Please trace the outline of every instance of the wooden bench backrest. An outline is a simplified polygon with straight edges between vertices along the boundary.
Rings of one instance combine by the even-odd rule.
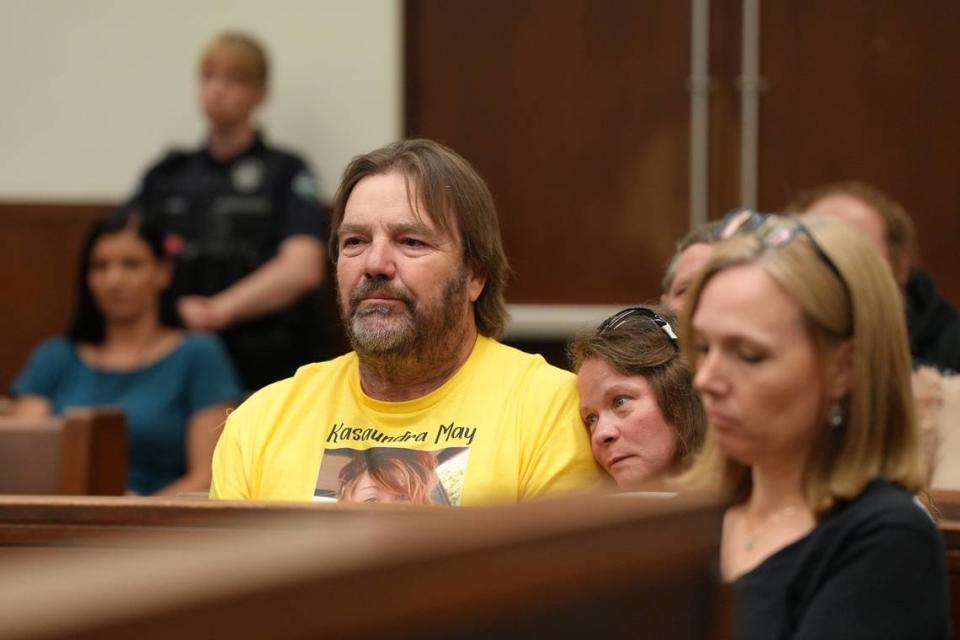
[[[230,504],[206,512],[205,518],[222,517],[226,525],[214,539],[207,535],[171,547],[168,540],[156,549],[127,536],[133,551],[89,548],[74,556],[5,562],[0,573],[0,637],[145,638],[428,638],[595,637],[728,638],[716,576],[721,510],[716,504],[593,497],[510,507],[445,510],[390,509],[338,510],[322,504],[303,510],[323,516],[289,519],[289,507],[258,506],[266,524],[249,521],[238,531]],[[239,521],[251,515],[246,506]]]
[[[950,588],[953,631],[953,638],[960,640],[960,491],[946,490],[932,490],[931,495],[939,522],[940,529],[944,537],[946,549]]]
[[[61,418],[36,419],[0,418],[0,494],[107,495],[123,495],[126,483],[127,451],[124,414],[114,409],[78,409],[69,411]]]

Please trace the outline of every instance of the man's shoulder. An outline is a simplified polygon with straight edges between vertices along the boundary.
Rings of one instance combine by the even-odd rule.
[[[313,392],[319,387],[326,385],[333,381],[345,381],[347,377],[357,366],[356,354],[352,352],[332,359],[304,365],[297,369],[293,376],[272,383],[255,392],[249,399],[259,402],[265,402],[269,400],[282,400],[289,396],[295,396],[302,393]]]
[[[325,394],[329,393],[339,385],[346,385],[352,368],[356,369],[356,357],[353,352],[330,360],[301,366],[291,377],[276,381],[261,388],[253,393],[236,409],[231,417],[231,422],[238,424],[235,428],[250,429],[256,425],[257,430],[275,428],[278,417],[283,415],[290,407],[307,402],[316,402]]]
[[[526,352],[492,339],[481,337],[480,341],[484,341],[481,355],[487,364],[493,367],[503,375],[511,379],[511,383],[519,383],[541,387],[567,387],[575,381],[575,376],[569,371],[560,368],[548,363],[542,355]]]

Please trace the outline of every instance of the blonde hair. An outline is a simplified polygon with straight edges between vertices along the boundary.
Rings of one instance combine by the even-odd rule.
[[[207,45],[200,59],[200,68],[201,72],[216,61],[224,61],[239,78],[246,82],[265,88],[268,80],[269,66],[267,55],[262,45],[250,35],[237,32],[224,32],[214,37]]]
[[[808,505],[819,518],[839,503],[855,498],[873,478],[884,478],[916,493],[924,487],[926,476],[911,394],[910,361],[901,296],[889,269],[867,240],[841,222],[823,216],[805,215],[803,223],[840,273],[842,283],[803,232],[781,247],[764,249],[759,235],[769,231],[769,225],[788,227],[797,223],[792,217],[773,218],[755,233],[735,236],[719,246],[690,290],[688,308],[681,324],[681,341],[689,361],[695,363],[692,320],[706,284],[719,272],[735,266],[755,264],[763,268],[803,309],[808,332],[822,361],[830,348],[848,339],[853,343],[852,386],[843,402],[847,413],[843,427],[827,428],[825,405],[822,427],[805,469],[805,492]],[[718,487],[735,503],[747,499],[751,489],[750,468],[725,456],[708,431],[703,451],[683,481],[688,484]]]

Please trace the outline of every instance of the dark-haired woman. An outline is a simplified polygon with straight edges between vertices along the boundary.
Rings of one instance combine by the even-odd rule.
[[[169,494],[208,489],[212,454],[227,409],[243,395],[237,376],[218,339],[203,334],[188,334],[176,328],[175,317],[163,294],[171,278],[171,266],[164,257],[161,233],[136,210],[124,208],[111,213],[94,225],[83,249],[78,276],[77,305],[67,336],[49,339],[36,348],[13,385],[14,413],[23,416],[55,415],[70,407],[113,405],[123,409],[127,417],[129,452],[128,490],[140,494]]]
[[[630,307],[608,318],[593,332],[579,335],[568,348],[577,377],[581,417],[590,437],[593,456],[616,483],[619,489],[625,491],[649,488],[655,483],[688,468],[702,443],[706,426],[702,405],[693,388],[693,374],[683,360],[672,324],[676,321],[667,311],[647,307]]]

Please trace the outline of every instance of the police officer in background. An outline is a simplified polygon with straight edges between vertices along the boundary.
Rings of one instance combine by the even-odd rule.
[[[316,291],[325,278],[327,214],[319,203],[315,177],[300,157],[267,145],[253,124],[253,114],[267,96],[268,62],[263,48],[248,35],[224,32],[211,40],[200,60],[200,95],[209,130],[205,146],[195,151],[173,151],[146,173],[133,199],[148,215],[159,216],[165,229],[165,250],[176,264],[172,287],[182,322],[191,330],[219,332],[236,363],[244,385],[250,390],[291,375],[299,365],[327,356],[324,325],[318,321],[320,306]]]

